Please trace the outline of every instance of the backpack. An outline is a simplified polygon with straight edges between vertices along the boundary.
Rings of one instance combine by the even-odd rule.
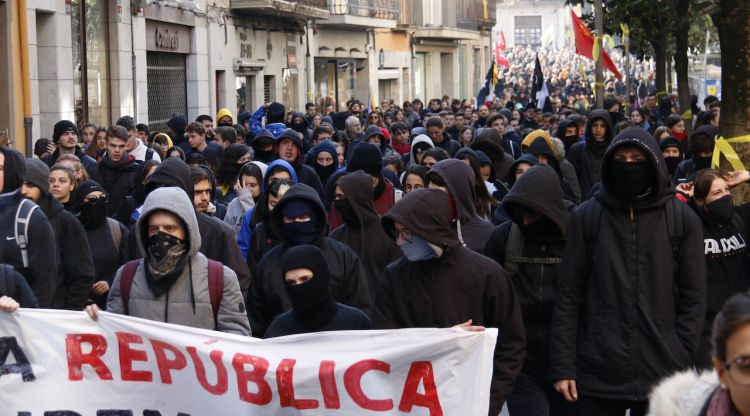
[[[524,243],[524,238],[519,226],[513,221],[506,244],[504,269],[508,272],[508,276],[514,276],[518,271],[520,264],[532,264],[549,265],[560,264],[562,260],[560,257],[522,257],[522,251]]]
[[[678,210],[689,209],[687,205],[673,197],[663,206],[666,222],[668,236],[671,247],[673,260],[674,264],[678,263],[680,246],[684,236],[683,223],[682,219],[677,220],[676,213]],[[590,254],[597,235],[604,209],[601,203],[593,197],[590,202],[582,205],[578,208],[583,210],[582,216],[583,220],[583,235],[586,243],[587,251]],[[678,267],[672,268],[676,272]]]
[[[28,251],[27,249],[28,243],[28,230],[31,217],[34,211],[39,208],[36,204],[31,201],[24,198],[19,204],[15,216],[15,221],[14,234],[15,240],[21,251],[22,263],[24,269],[29,267]]]
[[[217,323],[217,317],[223,294],[223,264],[214,260],[208,259],[208,285],[211,305],[215,324]],[[120,279],[120,290],[125,314],[129,316],[129,306],[130,292],[136,271],[142,259],[136,259],[126,263],[123,267]]]
[[[120,224],[118,221],[111,218],[106,218],[109,230],[113,243],[119,256],[120,251],[122,232],[120,228]]]

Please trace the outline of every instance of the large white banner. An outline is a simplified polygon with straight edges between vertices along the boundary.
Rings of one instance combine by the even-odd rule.
[[[0,312],[0,415],[29,416],[229,415],[367,415],[400,414],[423,415],[487,415],[497,329],[477,333],[453,329],[416,329],[317,333],[263,340],[103,313],[95,322],[82,312],[24,309],[12,314]]]

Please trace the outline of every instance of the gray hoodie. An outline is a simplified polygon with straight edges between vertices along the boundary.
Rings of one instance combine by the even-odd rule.
[[[147,284],[144,269],[144,259],[140,260],[131,288],[129,300],[129,315],[141,318],[199,328],[215,330],[249,336],[251,332],[236,274],[228,266],[223,268],[224,284],[222,298],[216,322],[214,320],[208,285],[208,262],[206,257],[199,252],[201,238],[193,205],[183,190],[175,187],[157,188],[148,195],[135,228],[138,248],[142,256],[146,258],[146,249],[144,243],[148,236],[148,224],[147,220],[151,213],[160,210],[167,211],[178,216],[186,226],[190,262],[176,282],[162,296],[156,297]],[[121,296],[120,283],[122,268],[119,268],[108,296],[107,311],[115,313],[124,314],[123,300]]]

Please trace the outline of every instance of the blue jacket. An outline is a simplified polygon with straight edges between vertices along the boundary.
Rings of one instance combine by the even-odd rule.
[[[255,206],[248,209],[243,217],[239,233],[237,237],[237,242],[241,252],[246,261],[252,237],[252,218]],[[287,162],[281,159],[277,159],[269,164],[267,168],[261,184],[261,195],[265,195],[266,189],[265,189],[268,179],[275,167],[280,166],[284,168],[290,175],[292,184],[297,184],[297,176],[293,167]]]
[[[278,139],[282,132],[287,128],[285,124],[281,123],[274,123],[268,124],[264,127],[262,123],[263,118],[266,114],[266,109],[262,106],[254,112],[250,118],[249,122],[251,134],[254,136],[261,130],[264,128],[267,130],[274,136],[274,138]]]

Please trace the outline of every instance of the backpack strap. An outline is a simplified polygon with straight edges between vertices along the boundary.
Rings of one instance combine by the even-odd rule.
[[[506,244],[505,257],[505,268],[509,276],[513,276],[517,273],[519,265],[518,264],[521,257],[524,240],[520,227],[514,222],[512,222],[508,237]]]
[[[135,259],[137,260],[132,260],[126,263],[123,267],[120,278],[120,288],[124,311],[125,315],[129,315],[129,303],[130,293],[135,274],[141,259]]]
[[[111,218],[107,218],[107,222],[110,234],[114,244],[116,251],[119,256],[121,242],[122,232],[118,221]]]
[[[15,218],[15,225],[14,229],[15,235],[15,240],[21,251],[22,261],[24,269],[29,267],[28,250],[27,252],[28,242],[28,232],[30,219],[34,211],[39,208],[38,206],[31,201],[26,199],[22,199],[18,206]]]
[[[153,148],[147,147],[146,153],[144,159],[144,161],[149,161],[153,159],[154,152],[155,152]]]
[[[679,259],[679,254],[680,248],[684,234],[684,226],[681,214],[678,218],[677,212],[683,208],[684,203],[677,200],[677,198],[671,198],[664,206],[665,216],[668,236],[672,251],[672,255],[675,266]],[[678,270],[676,266],[674,270]]]
[[[223,271],[223,264],[214,260],[208,259],[208,285],[211,304],[215,323],[217,321],[219,309],[223,295],[223,282],[224,278]]]
[[[593,246],[597,237],[603,213],[603,207],[600,202],[593,197],[579,208],[585,210],[582,214],[583,222],[583,234],[587,249],[587,253],[591,256]]]

